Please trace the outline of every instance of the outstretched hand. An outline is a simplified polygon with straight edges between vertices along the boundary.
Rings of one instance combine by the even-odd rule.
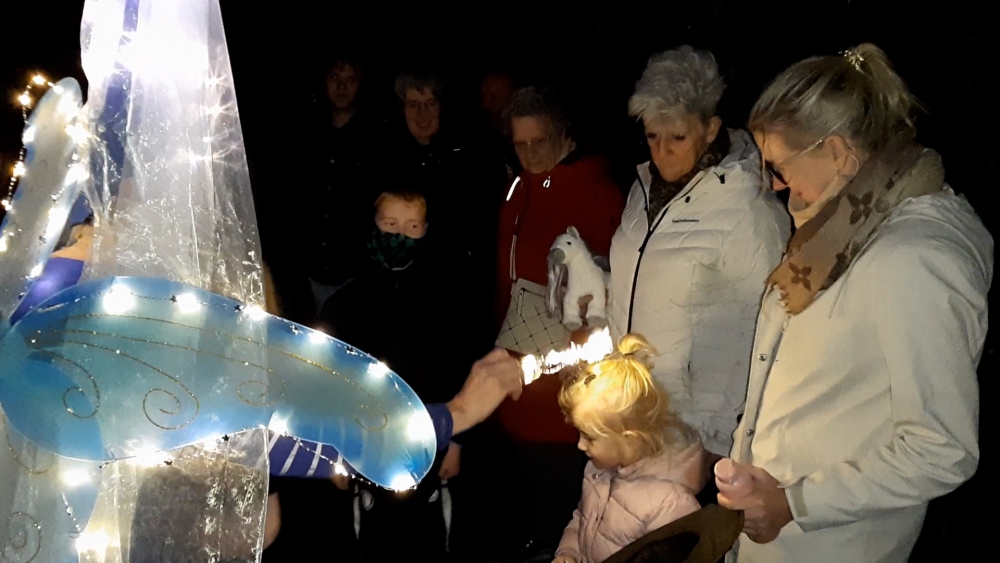
[[[460,392],[447,405],[453,419],[453,434],[457,434],[472,427],[489,417],[505,398],[509,396],[516,400],[520,395],[523,384],[523,375],[519,364],[506,350],[497,348],[475,363]]]

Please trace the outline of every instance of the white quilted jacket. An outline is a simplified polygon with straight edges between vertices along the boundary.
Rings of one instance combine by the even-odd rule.
[[[701,172],[662,210],[651,231],[646,212],[650,179],[648,162],[640,166],[623,214],[621,225],[613,238],[610,255],[611,271],[609,318],[614,338],[631,331],[644,335],[659,352],[652,375],[671,393],[675,412],[699,432],[707,450],[727,456],[746,393],[750,357],[757,315],[768,275],[778,265],[790,234],[790,217],[769,186],[761,186],[761,157],[748,133],[730,129],[731,151],[717,166]]]

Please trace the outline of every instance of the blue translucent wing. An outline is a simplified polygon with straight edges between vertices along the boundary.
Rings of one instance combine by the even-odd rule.
[[[264,424],[292,436],[332,446],[363,476],[384,487],[401,488],[417,483],[429,470],[436,448],[433,424],[420,400],[396,374],[370,356],[328,336],[204,290],[176,282],[150,278],[106,278],[67,288],[23,317],[0,342],[0,401],[11,425],[39,448],[68,458],[91,461],[113,460],[181,447]]]

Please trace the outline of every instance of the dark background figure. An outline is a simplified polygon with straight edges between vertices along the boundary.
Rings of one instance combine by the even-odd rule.
[[[220,0],[234,71],[264,252],[271,266],[291,318],[306,318],[315,309],[306,277],[282,285],[284,272],[311,258],[301,219],[290,222],[284,209],[298,209],[309,174],[304,172],[307,149],[317,142],[309,106],[315,90],[304,77],[321,74],[325,59],[338,49],[330,37],[366,55],[364,94],[373,107],[394,107],[393,81],[399,72],[417,60],[432,60],[449,79],[455,115],[478,115],[482,75],[497,65],[518,70],[520,84],[544,80],[560,88],[577,117],[582,137],[611,159],[623,191],[634,181],[635,165],[650,158],[640,125],[627,116],[627,100],[650,54],[686,44],[714,52],[729,86],[718,113],[731,126],[745,125],[750,107],[768,82],[791,63],[812,55],[831,54],[869,40],[883,48],[928,111],[919,118],[920,141],[942,153],[950,185],[968,198],[993,234],[998,232],[994,177],[1000,158],[991,74],[1000,45],[985,4],[968,1],[931,3],[920,8],[890,0],[835,0],[818,9],[789,0],[765,0],[755,3],[715,0],[694,3],[641,5],[617,3],[586,11],[564,2],[532,4],[530,15],[521,15],[505,4],[493,4],[473,23],[456,25],[453,4],[303,2],[292,8],[233,0]],[[20,147],[21,113],[13,101],[33,72],[42,71],[51,77],[74,76],[87,88],[79,61],[79,30],[83,0],[54,0],[5,6],[6,33],[0,36],[0,47],[10,58],[0,69],[0,82],[11,105],[0,105],[0,171],[9,173]],[[912,561],[936,561],[953,556],[958,548],[985,553],[986,532],[978,511],[987,486],[979,475],[995,471],[995,452],[986,447],[977,476],[950,495],[933,501]],[[990,332],[979,373],[996,373],[996,331]],[[992,396],[993,378],[981,378],[981,395]],[[992,412],[987,408],[980,426],[990,428]],[[292,312],[297,299],[302,300],[301,313]]]
[[[302,264],[305,275],[309,281],[317,315],[326,299],[356,275],[363,265],[367,218],[379,184],[374,168],[377,146],[383,126],[373,108],[366,107],[362,101],[365,68],[360,58],[346,51],[333,53],[325,67],[321,90],[323,95],[318,96],[311,147],[315,153],[310,159],[312,177],[303,188],[303,197],[294,203],[302,218],[302,225],[307,229],[312,259]]]
[[[474,140],[472,128],[461,124],[461,115],[454,110],[444,81],[432,66],[421,64],[413,70],[399,74],[394,85],[403,118],[393,126],[382,151],[380,179],[384,190],[414,190],[426,195],[428,208],[433,209],[434,221],[429,228],[437,247],[448,254],[454,277],[445,277],[449,284],[466,286],[471,290],[463,317],[465,329],[484,339],[489,331],[488,307],[490,303],[489,285],[481,282],[490,279],[495,232],[493,228],[499,197]]]
[[[486,161],[489,177],[498,181],[496,193],[501,193],[502,187],[511,181],[521,170],[520,164],[512,148],[504,118],[504,112],[510,105],[518,85],[511,72],[503,70],[493,70],[486,74],[482,80],[480,92],[481,108],[481,145],[482,156]]]

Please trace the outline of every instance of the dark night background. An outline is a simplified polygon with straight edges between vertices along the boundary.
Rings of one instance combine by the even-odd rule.
[[[997,135],[996,74],[1000,40],[984,3],[938,0],[926,3],[861,0],[728,2],[720,0],[680,2],[482,2],[458,4],[430,2],[378,2],[221,0],[265,251],[295,256],[295,229],[280,218],[295,205],[296,193],[305,188],[296,172],[296,156],[310,140],[302,125],[319,81],[319,66],[326,52],[350,44],[368,63],[364,97],[393,111],[392,79],[398,71],[415,62],[431,61],[450,79],[443,118],[457,124],[477,109],[479,80],[491,68],[509,68],[523,83],[544,82],[559,87],[572,109],[582,138],[614,159],[623,170],[646,159],[643,139],[626,114],[626,102],[650,54],[686,43],[715,52],[728,85],[720,111],[729,126],[743,126],[752,103],[768,81],[789,64],[810,55],[831,54],[868,40],[882,47],[928,111],[918,122],[922,142],[942,153],[951,186],[968,197],[994,236],[998,233],[995,196],[1000,140]],[[0,39],[0,86],[5,94],[0,113],[0,198],[6,193],[6,179],[20,147],[21,114],[14,99],[35,70],[54,80],[70,75],[85,83],[79,64],[79,26],[83,0],[4,1]],[[996,469],[991,447],[985,446],[978,475],[958,491],[932,504],[924,535],[912,560],[969,559],[965,554],[986,553],[985,519],[993,505],[982,476]],[[990,336],[980,368],[985,428],[990,428],[993,382],[986,375],[997,372],[994,331]],[[388,167],[394,157],[384,154]]]

